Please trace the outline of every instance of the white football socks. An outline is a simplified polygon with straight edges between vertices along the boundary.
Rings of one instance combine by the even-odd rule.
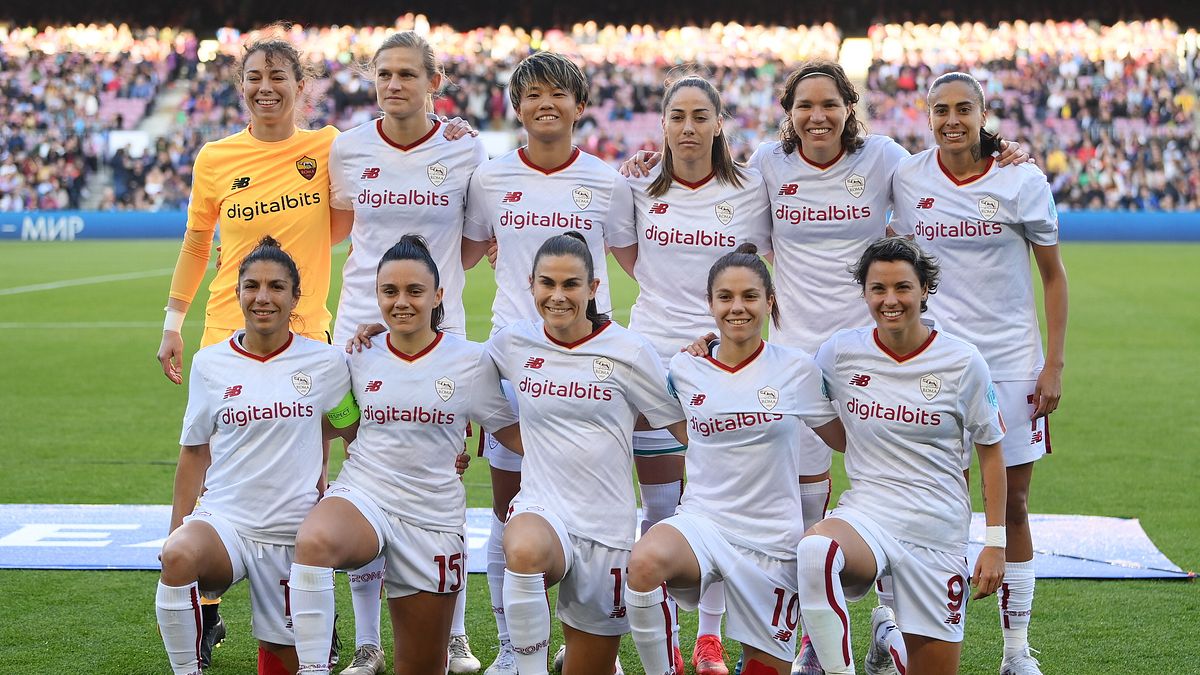
[[[505,560],[503,546],[503,537],[504,523],[493,514],[486,552],[486,573],[491,600],[492,609],[496,623],[499,642],[502,644],[510,640],[503,602],[504,598]]]
[[[641,495],[643,518],[641,522],[641,531],[643,535],[654,525],[663,520],[674,515],[682,495],[683,487],[683,480],[660,484],[639,484]],[[678,609],[674,600],[668,594],[667,601],[671,612],[674,641],[677,647],[679,633],[677,621]],[[720,614],[716,622],[717,626],[715,634],[720,636]],[[724,608],[722,594],[721,609],[723,615]]]
[[[635,591],[626,586],[624,592],[627,614],[632,636],[645,672],[649,675],[664,675],[670,672],[673,661],[673,642],[672,637],[674,620],[663,587],[658,587],[646,592]]]
[[[839,575],[845,565],[845,558],[839,546],[830,538],[819,535],[804,536],[798,547],[798,572],[800,609],[809,638],[826,673],[843,675],[855,673],[849,630],[849,615]]]
[[[1005,567],[1005,577],[997,597],[1004,640],[1004,655],[1008,657],[1020,655],[1028,645],[1028,633],[1035,587],[1035,577],[1033,560],[1023,562],[1006,562]]]
[[[164,585],[160,580],[157,587],[155,603],[159,629],[174,675],[200,675],[199,656],[200,635],[202,628],[198,584],[194,582],[178,587]]]
[[[548,675],[547,660],[551,627],[551,621],[543,573],[521,574],[505,569],[503,586],[504,600],[504,613],[506,617],[512,646],[520,675]]]
[[[295,638],[295,645],[299,666],[299,673],[318,675],[328,675],[330,648],[335,619],[334,574],[332,568],[311,566],[293,562],[289,581],[291,614]]]
[[[800,483],[800,497],[803,525],[805,532],[814,525],[824,519],[830,495],[831,481],[827,479],[816,483]]]
[[[724,587],[723,582],[717,581],[710,584],[701,596],[698,605],[698,622],[697,637],[704,635],[712,635],[720,638],[722,618],[726,610]]]
[[[355,630],[355,649],[366,645],[381,646],[381,595],[385,566],[384,556],[380,555],[375,560],[348,574],[350,584]]]

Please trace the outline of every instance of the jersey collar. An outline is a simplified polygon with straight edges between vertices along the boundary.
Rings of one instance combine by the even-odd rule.
[[[555,338],[548,333],[543,323],[543,332],[546,338],[554,344],[567,349],[573,349],[591,340],[605,330],[612,324],[611,320],[605,322],[595,329],[589,334],[579,340],[569,343],[563,342]]]
[[[692,190],[696,190],[710,182],[715,177],[716,173],[715,168],[712,172],[697,182],[693,183],[682,179],[673,173],[671,173],[671,178],[682,186]]]
[[[381,139],[390,146],[403,151],[409,151],[421,145],[430,139],[437,132],[441,125],[440,121],[434,120],[431,129],[424,135],[409,145],[405,145],[397,143],[389,138],[385,133],[383,129],[383,118],[381,117],[376,120],[376,128]]]
[[[539,166],[531,161],[526,154],[525,147],[518,148],[518,155],[522,162],[528,167],[543,174],[548,175],[554,174],[567,168],[578,158],[581,152],[578,147],[573,147],[570,157],[562,164],[556,167],[547,169]]]
[[[987,159],[987,164],[981,173],[961,180],[957,179],[942,162],[939,149],[935,151],[938,166],[944,175],[955,185],[960,187],[974,182],[982,178],[988,174],[994,165],[994,158],[990,156]]]
[[[414,362],[432,351],[440,342],[444,334],[441,330],[435,334],[435,337],[431,343],[415,354],[410,355],[403,352],[394,347],[390,339],[390,332],[386,338],[386,343],[390,352],[399,358],[409,363]]]
[[[831,167],[840,161],[845,154],[845,147],[841,148],[835,158],[826,163],[818,163],[808,158],[804,153],[802,148],[798,146],[797,150],[800,157],[804,162],[815,168],[823,171]]]
[[[723,371],[730,373],[736,373],[754,361],[763,351],[767,342],[765,340],[760,342],[759,347],[748,357],[739,363],[733,366],[729,366],[710,355],[705,355],[705,359]]]
[[[934,340],[938,333],[936,329],[931,329],[928,337],[922,344],[909,354],[903,355],[898,355],[886,346],[879,338],[878,327],[872,333],[876,345],[887,355],[898,363],[903,363],[912,359],[919,355],[928,348]]]
[[[244,349],[239,343],[239,337],[245,335],[244,331],[238,331],[230,338],[229,343],[234,352],[260,362],[266,362],[285,351],[290,347],[294,340],[295,335],[289,331],[288,337],[284,344],[272,353],[262,356],[252,353]]]

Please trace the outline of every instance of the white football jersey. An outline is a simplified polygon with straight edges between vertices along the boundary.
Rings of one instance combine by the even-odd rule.
[[[668,392],[666,374],[652,345],[643,337],[610,321],[586,338],[570,345],[550,339],[540,322],[520,321],[499,330],[486,345],[502,376],[512,384],[518,400],[524,453],[519,501],[552,507],[573,535],[590,539],[612,548],[631,549],[637,523],[632,476],[632,433],[637,414],[642,413],[653,427],[662,427],[684,419],[678,405]]]
[[[675,354],[670,363],[670,384],[688,420],[687,481],[678,512],[700,515],[710,519],[726,537],[744,547],[786,559],[793,558],[804,528],[800,514],[797,453],[792,442],[803,426],[818,427],[833,420],[838,414],[823,390],[821,373],[808,353],[764,342],[754,355],[732,368],[711,357],[697,358],[685,353]]]
[[[284,347],[264,358],[243,350],[239,342],[245,331],[238,331],[232,338],[199,350],[193,359],[180,444],[187,446],[209,444],[211,459],[197,511],[209,510],[230,521],[246,538],[271,544],[294,544],[299,525],[318,499],[317,484],[322,472],[322,416],[337,406],[351,387],[345,352],[327,344],[292,334]]]
[[[828,165],[817,165],[804,158],[799,151],[784,155],[780,142],[764,143],[750,157],[750,164],[761,172],[772,202],[773,227],[771,244],[781,321],[780,328],[771,328],[771,339],[778,344],[798,347],[812,353],[837,330],[867,324],[870,320],[860,289],[849,270],[869,244],[885,235],[888,211],[891,205],[891,178],[900,160],[909,153],[888,137],[868,135],[862,148],[851,154],[843,154]]]
[[[631,311],[630,328],[650,338],[665,363],[685,345],[716,328],[705,297],[708,272],[717,259],[748,240],[761,250],[768,249],[771,225],[769,200],[759,172],[746,168],[742,187],[722,183],[712,176],[697,184],[688,184],[676,178],[666,193],[659,198],[651,198],[646,191],[661,170],[661,164],[649,178],[630,179],[634,200],[639,248],[635,270],[640,292]]]
[[[374,337],[372,348],[350,355],[353,391],[361,412],[359,429],[338,479],[370,494],[381,507],[407,522],[434,531],[460,532],[465,521],[465,489],[455,469],[455,459],[463,450],[463,441],[469,421],[474,420],[490,433],[518,422],[501,390],[497,369],[482,345],[442,332],[429,347],[412,356],[394,349],[387,333]]]
[[[384,136],[381,117],[342,134],[335,140],[330,153],[331,202],[334,209],[354,210],[354,225],[350,235],[351,248],[343,270],[343,283],[336,315],[334,344],[344,344],[352,337],[359,324],[383,321],[376,299],[376,272],[381,256],[406,234],[419,234],[427,241],[444,289],[443,304],[446,312],[442,330],[465,335],[465,316],[462,297],[466,280],[461,259],[461,244],[467,191],[472,173],[488,157],[481,141],[471,137],[447,141],[437,121],[427,135],[410,146],[400,146]]]
[[[937,291],[928,299],[929,315],[941,325],[975,345],[985,357],[996,381],[1036,380],[1044,363],[1034,298],[1029,243],[1048,246],[1058,243],[1058,219],[1051,191],[1043,173],[1030,163],[1000,167],[993,162],[981,176],[960,183],[941,167],[937,149],[930,149],[902,161],[894,179],[895,207],[893,227],[898,234],[913,235],[917,243],[940,261],[941,277]]]
[[[611,311],[605,247],[621,248],[637,243],[633,219],[632,193],[625,179],[601,160],[576,148],[570,160],[560,167],[545,170],[530,163],[521,148],[482,164],[471,179],[464,234],[474,241],[486,241],[494,235],[498,243],[498,256],[495,270],[497,289],[493,307],[493,334],[502,327],[522,319],[537,320],[538,316],[531,296],[529,280],[536,251],[550,237],[570,231],[580,232],[586,239],[594,261],[595,272],[601,283],[596,295],[597,307],[602,314]]]
[[[971,511],[967,484],[963,474],[964,432],[974,444],[998,443],[1005,433],[987,364],[976,348],[960,338],[933,329],[924,346],[909,355],[895,355],[878,340],[874,327],[841,330],[822,345],[815,358],[824,375],[826,390],[836,402],[847,432],[846,469],[851,488],[840,496],[839,504],[868,513],[900,540],[957,555],[965,554]]]

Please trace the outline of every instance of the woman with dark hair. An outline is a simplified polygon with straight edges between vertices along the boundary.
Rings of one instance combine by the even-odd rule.
[[[799,608],[796,596],[796,549],[803,527],[794,517],[794,504],[800,497],[796,478],[798,458],[791,441],[800,426],[808,426],[833,448],[844,449],[845,435],[835,410],[823,392],[821,374],[809,354],[765,342],[760,336],[769,316],[778,323],[779,313],[771,277],[754,244],[747,243],[717,259],[708,272],[706,297],[721,338],[715,354],[698,357],[677,353],[670,362],[670,384],[688,419],[687,483],[678,512],[648,530],[632,550],[625,596],[631,630],[647,674],[670,672],[672,622],[663,587],[686,606],[697,606],[713,584],[722,584],[729,601],[728,634],[743,644],[744,675],[786,674],[790,671],[798,630]]]
[[[621,636],[629,631],[620,589],[634,537],[636,506],[631,480],[633,457],[630,439],[639,413],[654,428],[669,426],[682,443],[686,438],[678,405],[667,392],[666,377],[654,347],[643,337],[618,325],[597,309],[596,296],[600,283],[585,237],[571,232],[546,239],[533,257],[530,281],[538,320],[523,319],[500,329],[487,344],[501,375],[513,385],[521,413],[521,433],[525,450],[520,490],[510,506],[504,533],[504,610],[517,667],[522,675],[546,675],[551,624],[546,588],[559,584],[557,612],[567,644],[563,673],[611,675]]]
[[[389,331],[373,339],[374,348],[351,353],[349,369],[362,417],[341,472],[300,528],[290,580],[292,613],[301,673],[328,673],[327,650],[335,619],[333,569],[352,569],[384,556],[384,579],[394,636],[396,673],[440,673],[446,658],[454,603],[465,582],[465,491],[454,466],[471,419],[517,448],[521,447],[515,416],[500,389],[496,368],[481,346],[442,331],[444,293],[438,269],[423,238],[407,234],[383,255],[377,266],[376,299]]]
[[[899,233],[912,236],[940,260],[946,285],[930,308],[933,319],[978,347],[989,365],[1008,430],[1001,443],[1008,484],[1006,524],[1008,537],[1006,581],[998,599],[1005,642],[1001,672],[1007,675],[1040,675],[1037,662],[1030,652],[1028,634],[1034,591],[1033,546],[1028,521],[1028,495],[1035,462],[1051,450],[1047,418],[1057,408],[1062,390],[1068,303],[1067,277],[1058,248],[1058,221],[1053,197],[1045,176],[1033,165],[1001,167],[990,156],[998,140],[985,129],[987,115],[982,86],[967,73],[948,73],[934,80],[928,93],[929,123],[938,146],[902,161],[894,178],[896,209],[892,226]],[[1043,284],[1047,337],[1044,357],[1029,260],[1031,251]],[[970,464],[970,455],[964,456],[964,468]]]
[[[174,492],[170,534],[161,551],[162,572],[155,601],[159,628],[173,670],[178,675],[200,673],[201,595],[216,599],[240,579],[250,580],[253,633],[259,641],[259,673],[274,675],[296,672],[296,655],[285,586],[301,521],[318,500],[327,446],[321,442],[353,424],[359,411],[354,407],[345,355],[326,343],[295,335],[288,327],[302,296],[298,266],[273,238],[264,237],[236,268],[236,300],[242,311],[244,327],[226,340],[202,349],[193,358]],[[328,634],[317,650],[328,662],[330,639]]]
[[[720,96],[710,82],[696,75],[684,75],[669,82],[663,98],[662,122],[664,146],[663,161],[646,177],[629,180],[633,189],[638,239],[637,257],[634,268],[640,291],[631,311],[629,328],[651,339],[665,368],[684,343],[713,330],[713,320],[704,292],[705,273],[714,261],[746,241],[764,247],[770,236],[770,203],[758,172],[738,165],[731,157],[723,130],[724,111]],[[635,431],[633,441],[644,517],[641,524],[643,533],[674,512],[683,492],[684,448],[665,430]],[[720,636],[724,602],[719,582],[711,584],[698,606],[701,617],[692,662],[699,675],[728,675]],[[683,670],[682,656],[676,658],[676,670]]]
[[[568,57],[544,51],[530,55],[517,65],[509,81],[509,100],[527,136],[527,145],[483,163],[471,178],[463,235],[482,244],[495,237],[498,245],[495,273],[497,287],[492,310],[492,334],[519,320],[537,321],[540,311],[525,291],[535,254],[543,243],[563,232],[573,232],[584,238],[591,259],[604,263],[606,248],[631,275],[637,240],[633,220],[632,195],[627,181],[600,159],[583,152],[573,144],[573,132],[588,103],[589,85],[582,71]],[[489,461],[494,513],[487,549],[487,575],[501,650],[484,675],[515,675],[514,657],[503,607],[504,577],[503,529],[510,502],[521,486],[521,457],[490,436],[482,436],[480,450]],[[602,312],[611,310],[607,266],[596,266],[596,303]],[[519,398],[511,388],[515,382],[504,383],[511,401]]]
[[[977,588],[976,599],[997,591],[1004,576],[1004,526],[1005,478],[999,441],[1005,433],[986,361],[974,346],[921,320],[930,295],[940,290],[938,264],[909,239],[891,236],[869,245],[852,270],[875,325],[839,331],[822,345],[816,356],[829,396],[837,402],[847,438],[845,465],[850,484],[829,516],[808,530],[798,546],[799,604],[812,647],[826,673],[855,673],[846,602],[862,598],[883,574],[892,576],[897,622],[907,649],[907,666],[887,660],[884,669],[868,661],[865,672],[957,673],[965,622],[968,579]],[[966,557],[971,510],[968,486],[962,466],[965,439],[974,444],[980,459],[987,538],[972,575]],[[896,640],[893,630],[872,642]]]

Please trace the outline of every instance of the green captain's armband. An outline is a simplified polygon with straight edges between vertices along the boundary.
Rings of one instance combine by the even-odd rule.
[[[326,418],[332,426],[338,429],[343,429],[352,425],[360,419],[360,410],[353,396],[352,392],[347,392],[345,396],[339,404],[325,414]]]

